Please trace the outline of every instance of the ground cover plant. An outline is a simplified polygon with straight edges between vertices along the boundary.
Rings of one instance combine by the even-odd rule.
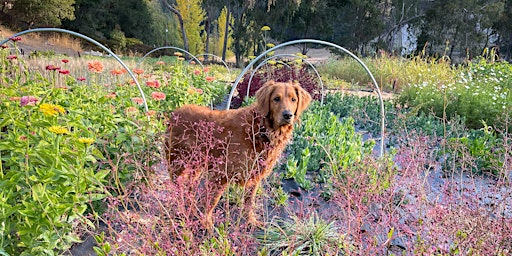
[[[478,61],[464,67],[452,68],[443,62],[420,63],[416,60],[402,60],[404,65],[418,65],[417,71],[432,77],[444,77],[438,84],[454,83],[474,89],[479,85],[485,96],[455,90],[460,107],[478,100],[490,105],[481,108],[487,118],[477,126],[472,126],[470,110],[449,112],[445,105],[441,114],[435,112],[430,95],[450,95],[427,78],[427,86],[414,86],[424,82],[420,79],[400,83],[401,98],[386,102],[387,148],[383,158],[377,158],[379,109],[376,99],[356,97],[340,92],[327,95],[323,107],[317,101],[303,116],[294,138],[279,166],[258,192],[259,219],[264,223],[261,227],[248,226],[239,210],[245,196],[239,186],[230,187],[215,210],[215,228],[207,231],[201,224],[198,211],[211,185],[204,182],[185,184],[170,180],[162,160],[161,142],[168,112],[185,103],[210,105],[227,94],[227,89],[214,71],[183,60],[179,53],[167,59],[151,59],[133,71],[142,85],[150,111],[145,112],[140,94],[128,75],[110,58],[53,56],[28,59],[7,48],[0,51],[0,205],[0,255],[65,254],[80,249],[80,241],[92,236],[96,240],[94,252],[100,255],[465,255],[506,255],[511,253],[512,239],[511,139],[507,114],[510,107],[508,77],[511,73],[509,64]],[[190,152],[202,165],[215,160],[198,152]],[[406,81],[407,67],[393,71],[400,81]],[[210,126],[195,127],[208,140]],[[506,92],[505,101],[491,101]]]

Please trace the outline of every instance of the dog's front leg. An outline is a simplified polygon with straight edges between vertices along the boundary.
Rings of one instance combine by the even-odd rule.
[[[255,206],[256,195],[259,187],[260,187],[260,181],[251,184],[247,184],[245,187],[244,204],[244,211],[245,209],[247,215],[247,219],[250,224],[254,226],[258,226],[262,227],[263,223],[257,220],[254,210]]]

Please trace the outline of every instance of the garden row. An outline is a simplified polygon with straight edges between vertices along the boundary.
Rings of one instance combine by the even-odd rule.
[[[366,130],[376,138],[379,115],[376,99],[350,96],[339,93],[326,95],[324,107],[316,101],[304,115],[279,170],[261,193],[271,212],[265,220],[269,227],[262,232],[253,232],[229,205],[241,201],[240,189],[235,187],[224,197],[216,218],[217,226],[213,234],[206,234],[191,211],[193,198],[188,198],[167,179],[156,179],[162,156],[160,143],[168,112],[186,103],[206,105],[218,103],[227,93],[226,84],[219,82],[220,72],[209,67],[203,68],[183,60],[180,54],[168,59],[153,61],[133,70],[142,86],[150,111],[145,111],[140,93],[125,71],[108,59],[23,58],[6,50],[0,50],[0,91],[0,254],[10,255],[61,254],[88,234],[94,234],[98,241],[97,254],[130,252],[148,254],[260,254],[290,253],[307,254],[384,252],[395,245],[411,252],[487,250],[492,240],[504,244],[511,229],[504,221],[502,238],[491,237],[476,241],[469,228],[455,224],[458,229],[441,231],[437,237],[429,232],[442,226],[417,225],[420,219],[433,220],[437,216],[412,214],[408,219],[395,215],[397,211],[408,211],[423,203],[410,199],[414,180],[400,179],[408,169],[420,178],[430,162],[450,163],[446,170],[492,174],[500,179],[510,174],[509,120],[505,119],[511,108],[510,64],[479,62],[460,69],[453,69],[443,63],[426,63],[419,59],[403,63],[405,67],[394,71],[393,76],[400,81],[402,93],[397,102],[386,102],[389,144],[395,147],[378,161],[372,155],[375,140],[364,140],[359,130]],[[254,92],[264,79],[297,80],[317,99],[321,96],[315,77],[295,61],[292,68],[267,65],[255,78],[250,91]],[[321,195],[320,201],[331,209],[343,209],[337,213],[303,205],[298,207],[280,185],[283,178],[296,180],[302,191],[314,191]],[[415,83],[407,79],[407,65],[420,65],[417,71],[434,77]],[[391,159],[404,159],[413,157],[412,166],[402,161],[397,169]],[[447,201],[425,206],[428,210],[439,210]],[[247,78],[240,87],[239,96],[247,93]],[[495,220],[486,219],[486,225],[496,225]],[[364,225],[373,227],[361,233]],[[389,57],[389,62],[403,62]],[[243,97],[233,103],[243,104]],[[438,243],[442,240],[448,243],[447,247]],[[496,246],[494,253],[504,252]],[[420,159],[419,154],[431,155]],[[287,232],[279,236],[281,228]],[[505,214],[502,220],[511,220]],[[404,244],[396,243],[398,237]]]

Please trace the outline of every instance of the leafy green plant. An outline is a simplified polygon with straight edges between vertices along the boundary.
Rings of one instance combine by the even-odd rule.
[[[362,159],[364,155],[370,154],[374,146],[375,142],[371,140],[363,142],[361,134],[356,133],[353,118],[347,118],[340,121],[338,117],[325,108],[320,107],[318,103],[314,103],[302,116],[302,121],[294,133],[293,143],[287,149],[290,153],[286,168],[286,177],[293,178],[306,189],[312,188],[312,184],[305,179],[306,172],[309,171],[317,173],[317,178],[319,182],[324,182],[334,175],[341,175],[338,171],[343,169]]]
[[[334,221],[326,221],[322,219],[315,212],[305,219],[302,219],[296,216],[291,216],[290,220],[280,220],[271,222],[269,227],[257,235],[258,240],[264,245],[269,255],[335,255],[339,252],[338,243],[341,237],[340,233],[336,229]]]

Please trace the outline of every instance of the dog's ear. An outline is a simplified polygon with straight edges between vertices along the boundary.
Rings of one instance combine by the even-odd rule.
[[[312,99],[311,95],[305,90],[301,87],[299,83],[296,82],[292,84],[295,87],[296,93],[298,97],[298,103],[297,109],[295,113],[296,116],[300,116],[300,115],[309,105]]]
[[[270,110],[270,98],[275,88],[275,82],[272,80],[263,84],[261,88],[256,92],[256,100],[258,105],[259,111],[262,115],[266,117],[269,114]]]

